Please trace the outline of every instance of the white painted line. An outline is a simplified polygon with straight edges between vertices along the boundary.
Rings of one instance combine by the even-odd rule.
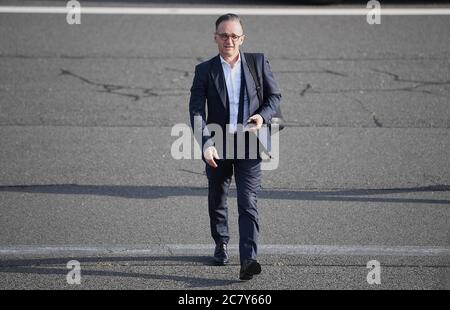
[[[132,15],[219,15],[231,12],[240,15],[258,15],[299,16],[337,16],[360,15],[367,15],[371,9],[363,8],[266,8],[242,8],[238,7],[214,8],[207,8],[203,7],[197,8],[176,8],[172,7],[168,8],[128,7],[85,7],[81,6],[80,14],[109,14]],[[396,15],[394,16],[404,15],[408,16],[413,15],[450,15],[450,8],[447,7],[443,8],[381,8],[381,15]],[[0,13],[30,13],[53,14],[66,14],[70,11],[65,7],[43,6],[45,7],[29,6],[0,6]]]
[[[169,244],[165,245],[140,245],[118,246],[0,246],[0,256],[58,255],[137,255],[210,255],[215,247],[211,244]],[[371,246],[349,245],[285,245],[278,244],[274,245],[259,245],[259,254],[274,255],[308,255],[331,256],[396,256],[400,257],[407,256],[439,256],[450,257],[450,247],[426,246]],[[238,254],[238,245],[229,245],[228,247],[230,254]]]

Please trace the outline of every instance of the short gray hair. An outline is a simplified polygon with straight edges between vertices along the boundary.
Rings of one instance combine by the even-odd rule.
[[[216,31],[217,31],[220,24],[221,23],[225,21],[235,21],[239,22],[243,30],[243,25],[241,20],[239,16],[235,14],[231,13],[229,13],[224,15],[223,15],[219,17],[216,21],[215,26],[216,24]]]

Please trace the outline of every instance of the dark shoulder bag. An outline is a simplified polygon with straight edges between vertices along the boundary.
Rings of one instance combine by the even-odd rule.
[[[256,68],[256,63],[255,54],[251,53],[244,53],[245,59],[246,59],[249,70],[252,76],[256,86],[257,94],[259,100],[259,104],[262,105],[263,103],[263,97],[260,79],[258,76]],[[269,127],[272,124],[276,124],[279,126],[279,130],[282,130],[285,126],[285,121],[282,115],[280,106],[276,109],[276,113],[272,118],[269,123]]]

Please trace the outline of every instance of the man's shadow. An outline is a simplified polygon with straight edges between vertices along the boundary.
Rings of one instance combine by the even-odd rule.
[[[319,201],[350,201],[404,203],[414,203],[442,205],[446,206],[450,204],[450,199],[427,199],[380,197],[369,197],[375,195],[386,195],[412,193],[439,192],[450,192],[450,185],[434,185],[432,186],[401,188],[330,190],[325,191],[317,190],[305,190],[279,189],[263,190],[258,197],[265,199]],[[120,197],[135,199],[153,199],[183,196],[192,196],[207,197],[207,188],[176,186],[142,186],[100,185],[51,184],[47,185],[34,185],[0,186],[0,192],[39,193],[47,194],[88,195],[98,195]],[[201,277],[154,274],[84,269],[83,275],[110,277],[138,278],[149,280],[161,280],[182,282],[193,288],[204,287],[225,286],[241,282],[236,280],[213,279]],[[10,260],[0,260],[0,273],[42,274],[47,275],[55,274],[60,275],[67,275],[67,258],[56,258],[52,259]],[[191,263],[209,266],[213,265],[212,258],[201,256],[153,256],[151,257],[85,257],[77,259],[80,263],[131,262],[153,262],[157,261],[172,262],[177,262],[187,266]],[[236,197],[236,190],[230,190],[230,196]]]
[[[188,266],[192,267],[193,265],[215,266],[211,257],[203,256],[178,256],[122,257],[115,256],[111,257],[102,257],[58,258],[47,258],[0,260],[0,273],[11,273],[49,275],[60,275],[64,280],[69,271],[66,267],[68,261],[74,259],[78,261],[82,267],[81,274],[85,276],[116,277],[123,278],[136,278],[146,280],[152,280],[173,281],[185,283],[190,288],[199,288],[231,285],[235,283],[242,283],[238,280],[217,279],[191,276],[168,275],[132,272],[128,272],[105,270],[94,270],[91,268],[97,264],[104,265],[110,263],[122,264],[127,263],[125,266],[130,268],[134,264],[141,267],[143,263],[151,263],[146,266],[155,266],[156,268],[160,265],[154,264],[159,261],[164,262],[164,267],[171,266]],[[83,268],[83,264],[88,267]]]
[[[372,197],[375,195],[386,195],[412,193],[439,192],[450,192],[450,185],[432,185],[430,186],[399,188],[363,189],[327,190],[307,190],[285,189],[264,189],[258,194],[258,198],[263,199],[286,200],[323,201],[334,201],[396,203],[413,203],[450,205],[450,199],[394,198],[396,197]],[[208,191],[206,187],[170,186],[96,185],[58,184],[46,184],[44,185],[22,185],[0,186],[0,192],[39,193],[45,194],[88,195],[110,196],[127,198],[132,199],[156,199],[185,196],[190,196],[207,197]],[[229,194],[230,197],[237,197],[236,190],[232,188]]]

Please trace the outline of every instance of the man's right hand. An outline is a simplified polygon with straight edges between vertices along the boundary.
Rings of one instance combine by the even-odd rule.
[[[204,152],[204,156],[207,163],[214,168],[217,168],[218,166],[214,159],[220,159],[217,152],[216,148],[213,146],[209,146]]]

